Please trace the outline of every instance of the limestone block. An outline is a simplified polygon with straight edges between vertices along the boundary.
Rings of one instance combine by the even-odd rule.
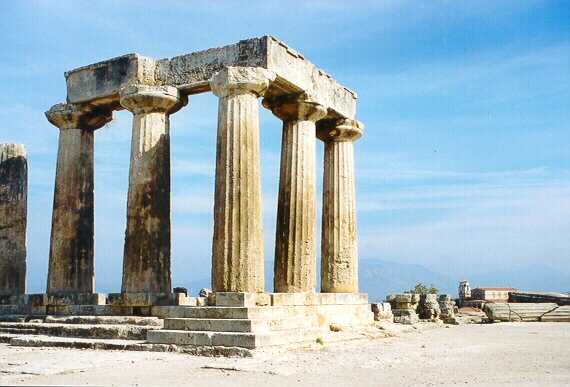
[[[246,307],[265,306],[270,304],[270,295],[263,293],[255,293],[233,292],[216,292],[216,299],[215,297],[216,306],[235,306]]]
[[[300,293],[271,293],[271,305],[276,306],[282,306],[305,305],[315,305],[320,302],[318,294],[311,292],[304,292]]]
[[[394,315],[394,322],[402,324],[411,325],[419,322],[419,318],[417,314],[414,310],[408,309],[393,309],[392,311]]]
[[[404,293],[402,294],[392,294],[387,296],[386,301],[390,303],[393,310],[398,309],[410,309],[416,311],[418,307],[420,299],[420,294]]]
[[[24,294],[26,290],[26,236],[27,214],[27,160],[25,146],[18,144],[0,144],[0,295],[15,295]]]
[[[107,304],[109,305],[135,307],[149,307],[157,305],[173,305],[176,300],[176,294],[172,293],[110,293],[107,297]]]
[[[444,322],[449,323],[455,323],[455,307],[456,309],[455,303],[449,295],[441,295],[438,297],[438,301],[441,312],[441,318]]]
[[[420,301],[418,311],[419,317],[422,319],[435,320],[439,318],[441,313],[440,307],[437,298],[438,300],[437,294],[422,294],[420,297]]]
[[[81,305],[106,305],[107,295],[102,293],[63,293],[59,294],[47,294],[44,300],[46,306],[58,306]]]
[[[316,293],[318,304],[346,305],[351,305],[368,304],[368,295],[364,293]]]
[[[486,303],[483,308],[483,310],[486,314],[489,320],[494,321],[539,321],[546,314],[558,309],[558,305],[554,303]]]

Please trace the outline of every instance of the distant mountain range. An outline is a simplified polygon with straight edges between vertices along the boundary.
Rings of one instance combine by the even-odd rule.
[[[529,291],[545,291],[570,292],[570,274],[562,272],[546,265],[531,265],[507,271],[494,271],[482,274],[474,274],[464,278],[454,278],[437,272],[419,264],[409,264],[378,260],[361,260],[359,268],[359,282],[361,291],[369,294],[370,300],[384,300],[387,294],[401,292],[411,289],[419,282],[439,288],[440,293],[447,293],[453,296],[457,296],[457,289],[459,280],[465,279],[469,281],[472,287],[512,287]],[[195,281],[190,282],[185,285],[192,294],[197,294],[202,287],[210,287],[210,278],[202,278]],[[273,261],[265,261],[265,267],[266,289],[270,290],[274,287],[272,283],[273,275]]]

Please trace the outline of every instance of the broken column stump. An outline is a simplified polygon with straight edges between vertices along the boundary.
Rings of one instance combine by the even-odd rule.
[[[27,213],[27,163],[25,146],[18,144],[0,144],[0,295],[9,296],[24,294],[26,289],[26,235]]]

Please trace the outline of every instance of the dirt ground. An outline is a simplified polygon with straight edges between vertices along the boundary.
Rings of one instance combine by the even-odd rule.
[[[570,323],[501,323],[497,324],[440,327],[397,328],[395,337],[324,346],[318,351],[294,351],[245,359],[203,358],[180,354],[162,353],[20,348],[0,344],[0,385],[71,385],[172,386],[189,385],[202,386],[372,386],[447,385],[494,385],[533,386],[570,385]]]

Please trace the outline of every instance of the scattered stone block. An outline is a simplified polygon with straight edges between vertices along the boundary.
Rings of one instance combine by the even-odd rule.
[[[441,312],[437,298],[437,294],[420,294],[420,300],[418,313],[420,318],[432,321],[439,319]]]
[[[456,309],[455,302],[451,297],[451,296],[443,294],[438,296],[438,301],[441,312],[440,317],[442,321],[448,324],[457,324],[457,321],[455,317],[455,313]]]
[[[419,322],[419,318],[417,314],[414,310],[408,309],[396,309],[398,310],[393,310],[394,316],[394,322],[402,324],[411,325],[415,324]]]
[[[559,306],[554,303],[486,303],[483,309],[490,321],[541,321],[541,318],[546,315],[555,311]]]

